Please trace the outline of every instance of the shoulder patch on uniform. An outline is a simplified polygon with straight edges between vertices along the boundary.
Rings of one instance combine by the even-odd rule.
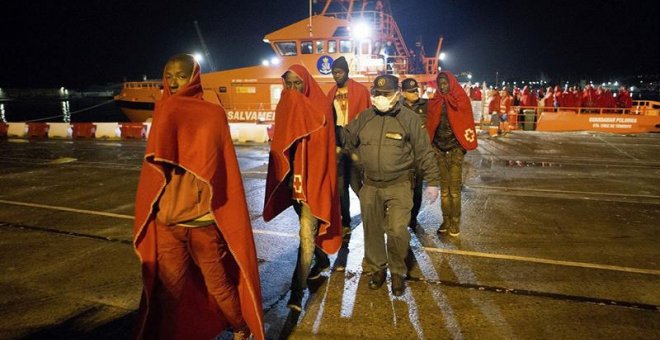
[[[399,133],[395,132],[387,132],[385,135],[386,138],[391,139],[397,140],[401,140],[403,139],[403,135]]]

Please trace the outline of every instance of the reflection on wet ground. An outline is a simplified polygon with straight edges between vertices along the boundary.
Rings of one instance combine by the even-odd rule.
[[[298,243],[296,214],[290,209],[268,224],[261,219],[268,148],[262,145],[237,146],[258,252],[268,338],[302,339],[405,338],[415,339],[514,338],[660,338],[660,321],[657,317],[660,293],[657,244],[660,213],[659,160],[660,135],[627,136],[579,134],[514,133],[507,139],[481,140],[479,149],[467,154],[464,168],[463,209],[460,239],[435,234],[443,216],[438,203],[423,205],[419,218],[420,225],[411,235],[411,278],[403,297],[392,296],[389,279],[380,290],[367,289],[369,277],[363,271],[364,241],[358,199],[352,194],[353,230],[349,244],[333,257],[333,269],[309,284],[302,313],[293,313],[285,306]],[[131,249],[133,202],[145,142],[136,141],[9,141],[0,141],[0,269],[4,270],[0,280],[0,338],[20,338],[33,334],[45,338],[124,338],[129,335],[141,288],[138,263]]]

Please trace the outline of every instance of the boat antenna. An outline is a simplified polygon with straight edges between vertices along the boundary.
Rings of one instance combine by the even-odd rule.
[[[215,66],[210,53],[206,44],[204,40],[200,29],[197,20],[193,22],[197,32],[205,57],[208,62],[210,69],[210,71],[215,71]]]
[[[312,0],[309,0],[309,23],[307,27],[308,30],[311,38],[313,36],[312,29]]]

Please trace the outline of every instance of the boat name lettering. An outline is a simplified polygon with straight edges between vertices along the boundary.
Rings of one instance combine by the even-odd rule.
[[[590,117],[589,120],[590,123],[637,123],[637,118],[629,118],[609,117]]]
[[[231,110],[227,112],[227,116],[230,121],[274,121],[275,116],[275,112],[271,111],[235,111]]]
[[[231,82],[234,83],[256,83],[257,81],[257,79],[232,79]]]

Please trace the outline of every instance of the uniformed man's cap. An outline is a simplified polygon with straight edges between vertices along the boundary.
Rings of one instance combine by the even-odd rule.
[[[386,93],[397,91],[399,89],[398,82],[399,82],[397,77],[392,75],[382,75],[375,78],[373,86],[371,90],[372,94],[385,92]]]
[[[415,79],[411,78],[408,78],[402,81],[402,90],[404,91],[408,91],[412,92],[418,90],[419,86],[418,87],[418,83]]]

